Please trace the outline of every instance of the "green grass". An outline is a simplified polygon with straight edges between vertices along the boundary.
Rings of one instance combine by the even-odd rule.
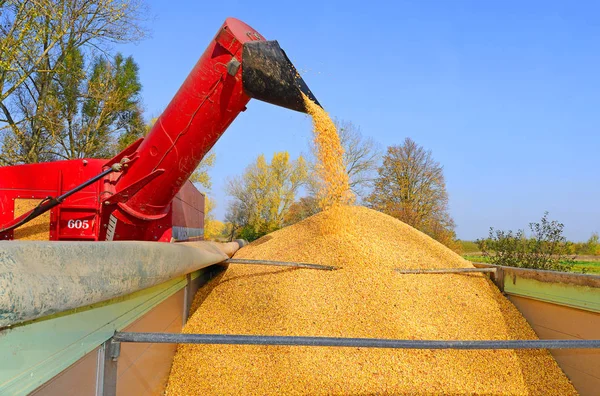
[[[459,241],[461,245],[463,253],[468,254],[468,253],[479,252],[480,250],[476,243],[473,241],[461,241],[463,240]]]
[[[581,273],[582,271],[586,271],[590,274],[600,274],[600,261],[575,261],[573,266],[571,272],[577,273]],[[466,254],[462,257],[473,262],[489,263],[489,259],[483,256],[475,256]]]
[[[490,261],[489,259],[483,256],[477,256],[465,254],[465,255],[462,256],[467,260],[474,262],[487,263],[491,262]]]
[[[600,274],[600,262],[596,261],[575,261],[575,264],[573,268],[572,267],[572,272],[582,272],[583,269],[587,270],[587,273]]]

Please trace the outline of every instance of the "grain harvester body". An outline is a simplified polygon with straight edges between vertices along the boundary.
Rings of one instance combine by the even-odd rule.
[[[305,111],[301,92],[316,100],[276,41],[266,41],[258,32],[239,20],[229,18],[224,23],[174,97],[145,138],[140,139],[110,160],[85,159],[0,167],[0,239],[75,240],[101,241],[110,240],[131,240],[164,241],[203,238],[204,198],[188,180],[202,159],[246,105],[252,97],[298,111]]]

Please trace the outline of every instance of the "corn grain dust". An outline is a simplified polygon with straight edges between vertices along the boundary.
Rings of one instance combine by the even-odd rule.
[[[349,177],[346,171],[343,159],[344,150],[341,144],[335,125],[325,110],[309,99],[306,95],[302,94],[306,108],[313,121],[314,142],[317,153],[317,172],[320,178],[319,203],[321,209],[326,210],[337,205],[346,205],[351,204],[354,200],[354,196],[349,187]]]
[[[237,252],[235,258],[246,258],[310,262],[343,267],[336,272],[263,266],[231,265],[220,278],[216,278],[198,292],[193,307],[195,311],[182,332],[239,334],[461,340],[496,339],[536,339],[536,335],[519,312],[483,274],[431,274],[425,275],[399,274],[393,269],[426,269],[452,267],[472,267],[469,262],[419,231],[387,215],[359,206],[339,206],[263,237]],[[303,394],[431,394],[568,395],[577,393],[547,350],[458,351],[454,350],[392,350],[361,348],[197,345],[180,345],[174,359],[167,390],[168,395],[256,394],[261,395]],[[341,216],[352,225],[344,232],[321,234],[322,225],[334,221]]]

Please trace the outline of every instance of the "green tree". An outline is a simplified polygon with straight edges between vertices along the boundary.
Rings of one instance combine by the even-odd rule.
[[[142,37],[144,32],[141,27],[142,3],[135,0],[99,0],[95,1],[75,0],[8,0],[0,2],[0,135],[3,150],[0,156],[0,161],[6,164],[37,162],[57,158],[57,147],[61,144],[64,117],[77,112],[81,104],[78,95],[81,88],[78,84],[82,77],[82,67],[87,57],[93,59],[92,52],[106,52],[111,44],[134,41]],[[58,148],[71,159],[71,154],[65,153],[73,148],[66,145],[69,150]]]
[[[90,72],[86,73],[83,54],[77,49],[72,49],[58,68],[51,82],[47,97],[41,98],[27,90],[17,90],[20,113],[25,114],[28,121],[21,126],[20,133],[5,136],[3,148],[4,158],[11,158],[15,162],[26,162],[32,139],[38,130],[37,136],[43,138],[43,142],[38,148],[37,153],[41,155],[40,160],[49,159],[104,158],[113,156],[125,146],[143,135],[144,127],[142,118],[140,93],[141,89],[138,74],[138,67],[131,57],[125,58],[119,53],[111,60],[100,57],[94,59]]]
[[[286,216],[298,193],[301,186],[305,184],[307,177],[307,166],[302,156],[291,162],[288,152],[280,152],[274,154],[270,163],[266,161],[265,156],[261,155],[246,170],[242,176],[237,177],[230,181],[227,190],[229,195],[233,198],[228,209],[226,220],[233,225],[235,231],[241,237],[252,240],[282,227]]]
[[[387,151],[383,158],[383,164],[379,167],[373,190],[367,199],[368,205],[372,208],[394,217],[426,233],[456,251],[460,251],[460,245],[456,240],[454,229],[455,225],[448,211],[448,198],[442,166],[434,160],[431,152],[418,145],[411,138],[406,138],[402,145],[388,147]]]

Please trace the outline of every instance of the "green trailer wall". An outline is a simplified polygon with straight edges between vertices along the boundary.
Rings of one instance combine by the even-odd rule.
[[[101,391],[100,374],[104,353],[102,344],[117,331],[162,332],[180,332],[192,298],[199,286],[223,270],[223,266],[212,266],[134,293],[92,305],[56,314],[0,330],[0,394],[21,395],[32,393],[36,395],[60,395],[64,394],[95,395]],[[600,339],[600,276],[560,274],[550,272],[498,267],[494,281],[522,313],[541,339]],[[160,344],[123,344],[119,360],[117,388],[118,394],[157,394],[163,391],[176,345]],[[559,364],[582,395],[594,395],[600,387],[600,350],[568,350],[564,351],[551,351]]]
[[[104,302],[64,312],[0,330],[0,350],[2,354],[0,361],[0,395],[25,395],[35,391],[39,394],[96,394],[99,348],[117,331],[180,331],[189,308],[191,298],[202,284],[220,270],[220,265],[215,268],[202,269],[187,276],[179,277],[150,288]],[[153,346],[148,350],[148,346],[132,345],[124,346],[122,363],[119,368],[120,375],[125,375],[127,358],[131,362],[135,361],[146,352],[151,360],[153,355],[161,356],[160,360],[153,363],[164,378],[157,378],[156,370],[149,372],[151,376],[136,374],[137,367],[127,375],[137,377],[138,389],[152,388],[147,381],[158,381],[158,385],[162,386],[161,381],[166,380],[175,346],[171,345]],[[132,383],[131,378],[127,381],[121,381],[119,387],[126,391],[125,383]]]
[[[493,281],[515,305],[527,320],[540,339],[600,339],[600,276],[565,273],[498,266],[491,266],[497,269]],[[596,396],[600,389],[600,350],[595,349],[583,350],[554,350],[550,351],[562,369],[582,396]],[[489,264],[477,263],[477,267],[489,267]]]

